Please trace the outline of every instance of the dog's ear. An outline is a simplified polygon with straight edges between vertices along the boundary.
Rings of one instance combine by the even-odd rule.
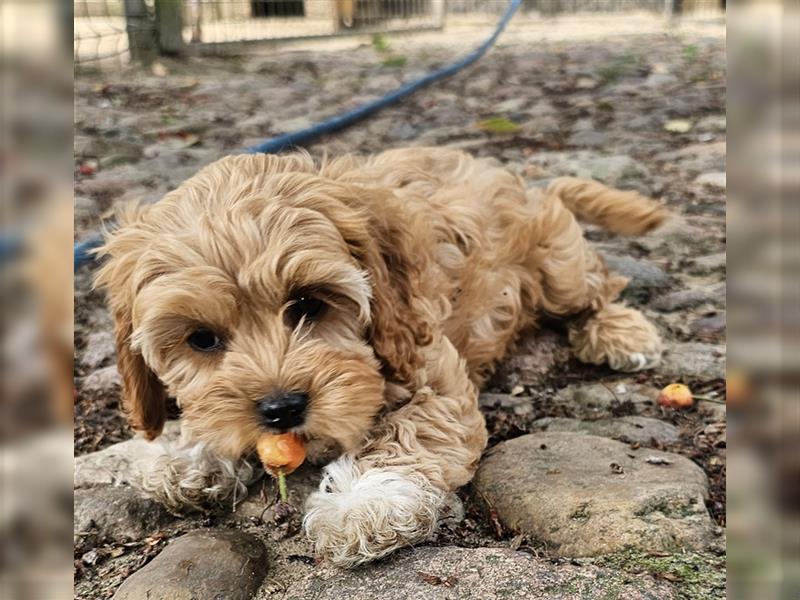
[[[131,341],[133,330],[132,307],[137,285],[134,271],[147,242],[144,235],[133,227],[123,227],[111,235],[99,250],[98,255],[107,257],[95,280],[95,286],[106,289],[109,307],[114,320],[117,361],[117,367],[122,379],[123,397],[123,409],[132,428],[142,433],[150,441],[160,435],[166,419],[166,390],[156,375],[147,365],[141,354],[132,348]],[[130,212],[127,218],[121,214],[119,218],[124,221],[133,220]]]
[[[403,210],[392,194],[382,189],[360,185],[352,186],[346,184],[331,195],[338,200],[325,205],[324,212],[338,228],[349,248],[351,254],[367,272],[370,280],[372,296],[368,337],[375,353],[382,363],[385,377],[403,383],[410,383],[418,370],[425,365],[421,348],[431,343],[435,324],[427,309],[421,287],[424,270],[423,259],[415,245],[409,225],[397,215]],[[348,173],[356,159],[352,157],[342,157],[325,166],[323,174],[334,179]]]
[[[130,343],[132,328],[130,313],[115,311],[115,331],[117,362],[117,367],[122,379],[123,387],[123,407],[128,420],[133,429],[142,432],[146,439],[153,440],[161,434],[166,418],[166,393],[164,387],[153,371],[146,364],[142,355],[132,350]]]
[[[370,220],[370,237],[362,262],[370,274],[372,286],[372,312],[369,333],[371,343],[377,355],[384,365],[387,376],[402,382],[410,382],[417,370],[424,366],[424,358],[419,348],[430,343],[432,338],[432,324],[426,316],[427,312],[419,305],[422,298],[420,290],[422,268],[409,231],[400,223],[378,217]]]

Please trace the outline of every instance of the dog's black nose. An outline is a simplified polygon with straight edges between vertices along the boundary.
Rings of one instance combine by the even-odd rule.
[[[258,409],[263,425],[272,429],[287,430],[302,424],[305,417],[305,413],[309,400],[309,394],[298,392],[275,391],[266,396],[259,401]]]

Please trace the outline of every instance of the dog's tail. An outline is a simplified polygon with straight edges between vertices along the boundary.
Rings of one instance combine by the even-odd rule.
[[[594,181],[562,176],[552,181],[547,188],[547,192],[557,195],[565,206],[573,213],[578,220],[598,225],[614,233],[625,235],[642,235],[660,226],[669,215],[669,211],[657,202],[634,191],[623,191],[611,188]]]

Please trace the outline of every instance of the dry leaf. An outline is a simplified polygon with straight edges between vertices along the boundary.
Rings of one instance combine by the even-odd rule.
[[[648,456],[645,461],[649,464],[658,465],[671,465],[672,461],[662,457],[654,456]]]
[[[516,133],[520,130],[520,126],[505,117],[494,117],[477,123],[477,127],[482,130],[490,133],[501,134],[511,134]]]
[[[684,119],[676,119],[668,121],[664,125],[664,129],[669,132],[674,133],[685,133],[691,130],[693,124],[689,121]]]

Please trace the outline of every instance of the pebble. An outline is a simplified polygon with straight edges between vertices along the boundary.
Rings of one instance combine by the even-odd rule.
[[[74,530],[76,535],[89,533],[105,541],[122,541],[139,540],[159,530],[174,520],[162,505],[154,500],[142,497],[138,492],[128,487],[104,487],[95,489],[77,489],[74,494]]]
[[[451,492],[446,495],[438,516],[438,526],[452,529],[461,525],[465,518],[466,514],[466,509],[460,497],[455,493]]]
[[[90,395],[94,397],[118,397],[120,393],[122,382],[116,364],[93,371],[85,377],[81,379],[78,386],[81,393]]]
[[[238,122],[237,126],[240,131],[245,132],[252,132],[258,134],[268,131],[274,118],[271,114],[257,113],[256,114]]]
[[[85,367],[93,370],[106,365],[113,360],[116,352],[114,335],[112,331],[102,330],[92,332],[86,337],[85,346],[82,352],[78,354],[80,363]]]
[[[726,311],[721,311],[713,315],[702,317],[693,321],[689,325],[689,331],[696,337],[702,339],[713,339],[723,335],[726,329]]]
[[[626,548],[636,548],[649,552],[674,551],[678,548],[703,549],[714,540],[713,525],[704,504],[708,483],[703,470],[684,456],[643,448],[634,451],[629,444],[591,435],[575,433],[536,433],[522,436],[502,443],[493,448],[482,462],[473,483],[480,496],[492,507],[505,527],[544,543],[553,555],[575,557],[607,554]],[[646,460],[664,461],[656,466]]]
[[[495,107],[496,112],[501,113],[515,113],[525,108],[529,103],[529,99],[523,96],[523,97],[512,98],[498,103]]]
[[[149,563],[125,580],[113,596],[114,600],[234,600],[249,600],[256,592],[267,572],[267,558],[265,546],[254,535],[236,530],[214,529],[200,529],[189,533],[174,540],[157,556]]]
[[[583,419],[594,420],[607,417],[609,412],[624,405],[628,406],[630,411],[638,414],[653,406],[659,394],[659,389],[639,384],[628,384],[623,387],[606,384],[593,383],[595,384],[574,384],[561,389],[551,401],[564,407],[567,413]]]
[[[600,83],[595,79],[590,77],[580,77],[576,80],[575,87],[578,89],[584,89],[584,90],[596,88]]]
[[[707,172],[709,173],[704,173],[695,178],[694,183],[698,185],[709,187],[709,188],[725,190],[726,188],[726,172]]]
[[[528,396],[515,395],[492,393],[482,393],[479,397],[479,404],[482,409],[491,410],[495,410],[499,409],[510,412],[518,416],[525,416],[533,414],[533,407],[532,398]]]
[[[648,261],[635,259],[628,256],[620,256],[602,252],[603,257],[610,271],[614,272],[629,278],[630,282],[622,294],[623,298],[638,298],[651,295],[653,292],[667,288],[671,285],[671,279],[660,267]]]
[[[561,564],[556,566],[546,559],[535,558],[529,554],[502,548],[462,548],[446,547],[425,547],[400,552],[388,560],[373,564],[369,568],[344,571],[326,567],[316,569],[292,584],[282,597],[286,600],[374,600],[513,600],[571,598],[605,598],[609,590],[615,590],[619,597],[629,600],[665,600],[673,597],[674,592],[668,582],[655,580],[648,576],[587,565]]]
[[[620,119],[622,127],[628,130],[633,131],[645,130],[653,128],[657,120],[651,115],[640,115],[630,118],[628,118],[626,114],[624,119]]]
[[[716,423],[726,422],[726,405],[718,402],[699,401],[696,404],[698,412],[707,422]]]
[[[578,131],[574,133],[568,138],[567,143],[568,145],[576,147],[603,147],[608,145],[609,141],[609,135],[607,132],[592,130],[586,131]]]
[[[691,224],[682,216],[673,214],[662,226],[647,235],[637,238],[634,243],[652,254],[654,252],[680,260],[687,256],[701,255],[708,252],[712,248],[716,248],[714,239],[708,237],[708,230]]]
[[[558,115],[558,111],[552,103],[546,100],[540,100],[532,107],[526,110],[527,114],[533,117],[552,116]]]
[[[400,123],[396,123],[391,129],[389,133],[390,137],[400,140],[406,141],[407,140],[413,140],[418,134],[417,129],[406,121]]]
[[[584,118],[576,121],[572,126],[572,130],[574,133],[579,132],[594,131],[594,125],[592,120],[588,118]]]
[[[549,115],[545,115],[543,116],[535,117],[520,124],[520,130],[522,135],[533,136],[544,134],[550,134],[560,132],[560,125],[556,117]]]
[[[99,201],[107,201],[122,195],[135,183],[126,179],[115,176],[105,176],[99,174],[93,178],[83,180],[75,185],[75,190],[77,194],[84,195]]]
[[[724,304],[726,297],[726,284],[722,283],[714,286],[696,287],[678,291],[657,297],[650,305],[654,309],[665,312],[670,312],[682,309],[694,307],[709,302],[716,304]]]
[[[546,168],[548,175],[552,177],[563,176],[572,176],[597,180],[608,185],[623,188],[630,187],[637,183],[648,183],[652,178],[648,169],[639,162],[627,155],[604,155],[589,151],[582,150],[575,152],[547,152],[535,154],[528,159],[528,163]]]
[[[99,157],[99,164],[102,170],[125,164],[138,162],[143,156],[143,149],[141,145],[129,144],[124,146],[120,146],[115,144],[113,148],[115,152]]]
[[[656,367],[655,372],[676,381],[692,379],[707,380],[724,379],[726,371],[725,360],[726,350],[724,345],[690,342],[688,343],[673,343],[668,346],[663,356],[660,364]]]
[[[689,270],[691,274],[704,274],[725,269],[727,264],[727,254],[724,252],[720,252],[693,259]]]
[[[297,117],[297,118],[280,121],[276,120],[273,124],[274,133],[286,133],[308,128],[314,123],[309,117]]]
[[[679,82],[679,79],[674,75],[666,73],[653,73],[647,77],[643,83],[644,86],[651,88],[661,88],[671,86]]]
[[[97,220],[98,206],[94,199],[84,196],[75,196],[74,203],[75,220],[84,220],[95,221]]]
[[[718,142],[694,144],[686,146],[678,150],[663,152],[655,156],[656,160],[672,164],[693,175],[715,171],[721,171],[725,170],[726,142],[720,141]]]
[[[75,457],[74,472],[74,487],[79,488],[106,485],[118,485],[132,482],[134,474],[134,466],[137,461],[145,459],[148,454],[159,450],[159,441],[149,442],[138,436],[128,440],[117,443],[97,452],[82,455]],[[166,422],[161,438],[167,441],[176,441],[180,434],[180,424],[178,420]]]
[[[726,131],[726,115],[710,115],[699,120],[694,128],[698,131],[706,132],[721,133]]]

